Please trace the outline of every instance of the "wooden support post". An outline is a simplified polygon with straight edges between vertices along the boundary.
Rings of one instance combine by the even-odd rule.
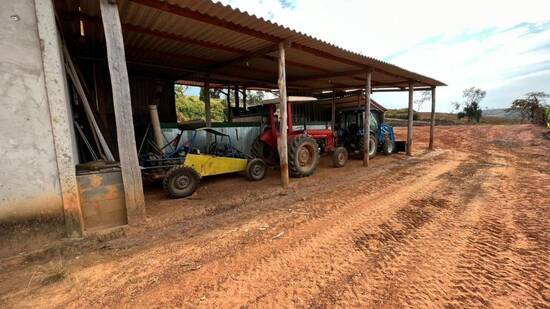
[[[212,125],[211,107],[210,96],[210,85],[209,81],[204,82],[204,86],[205,106],[205,126],[207,127],[211,127]],[[207,146],[207,153],[210,146],[211,142],[211,134],[207,132],[206,134]]]
[[[336,118],[335,120],[336,115],[335,98],[335,92],[333,88],[332,93],[331,111],[331,130],[335,133],[336,133],[335,128],[335,124]]]
[[[36,0],[35,5],[38,33],[41,43],[41,47],[45,86],[52,130],[53,140],[63,207],[66,233],[68,237],[79,237],[83,235],[84,227],[74,159],[76,153],[73,152],[71,134],[73,126],[72,117],[68,108],[69,98],[65,87],[67,80],[63,69],[62,54],[59,48],[60,44],[55,21],[53,2],[49,0]]]
[[[363,120],[364,126],[364,143],[363,164],[364,168],[369,166],[369,157],[370,135],[370,124],[371,102],[371,85],[372,73],[369,69],[366,74],[365,97],[365,105],[364,122]]]
[[[279,59],[278,68],[279,74],[278,78],[279,94],[280,122],[280,133],[277,142],[280,160],[281,180],[283,188],[287,188],[289,184],[288,158],[287,141],[287,105],[286,82],[285,57],[285,43],[281,42],[279,45]]]
[[[125,199],[128,221],[131,224],[139,223],[145,216],[145,206],[141,174],[138,160],[135,137],[128,74],[126,64],[125,52],[123,38],[118,9],[117,5],[108,0],[99,0],[103,26],[106,44],[108,64],[111,79],[119,155],[123,185],[125,193]]]
[[[428,149],[433,151],[434,147],[433,145],[434,139],[435,121],[435,117],[436,97],[436,87],[432,85],[431,92],[432,105],[431,112],[430,135],[429,140],[429,145]]]
[[[231,92],[231,88],[232,87],[228,86],[227,99],[227,121],[230,122],[231,122],[231,98],[230,94]]]
[[[409,93],[408,102],[408,117],[407,138],[406,153],[408,156],[412,156],[412,146],[413,140],[412,142],[413,130],[413,103],[414,89],[414,85],[411,81],[409,84],[408,95]]]
[[[235,105],[238,110],[240,107],[240,99],[239,90],[239,86],[236,85],[235,88]]]
[[[243,109],[245,109],[246,111],[247,105],[247,100],[246,89],[247,88],[243,87]]]

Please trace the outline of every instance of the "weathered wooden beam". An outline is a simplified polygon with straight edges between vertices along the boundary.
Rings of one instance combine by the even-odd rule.
[[[332,72],[321,74],[305,76],[290,78],[288,78],[288,81],[296,82],[297,81],[307,81],[321,79],[329,79],[333,78],[346,76],[353,77],[353,75],[362,74],[364,73],[364,70],[349,70],[351,71],[337,72]]]
[[[131,224],[135,224],[143,220],[145,216],[145,206],[141,173],[138,161],[132,113],[132,109],[128,76],[122,32],[119,14],[117,5],[112,3],[108,0],[99,0],[107,51],[108,66],[110,74],[113,97],[119,155],[123,185],[125,193],[125,199],[128,221]]]
[[[414,88],[414,84],[411,82],[409,85],[408,92],[409,96],[408,97],[408,117],[407,136],[406,155],[412,156],[413,131],[413,108]]]
[[[364,168],[369,166],[370,136],[370,124],[371,102],[371,88],[372,70],[368,70],[366,73],[365,96],[365,101],[364,126],[363,130],[364,134],[364,143],[363,164]]]
[[[331,130],[334,132],[336,132],[335,128],[336,116],[336,111],[335,96],[335,92],[333,88],[332,92],[331,111]]]
[[[402,89],[400,88],[397,89],[373,89],[373,92],[401,92],[408,91],[410,90],[407,88]],[[414,88],[413,91],[429,91],[432,89],[430,88],[420,87],[422,88]]]
[[[228,67],[243,63],[251,59],[271,53],[278,50],[278,44],[274,44],[267,46],[249,53],[245,54],[233,59],[226,61],[214,64],[208,67],[206,71],[216,71]]]
[[[431,88],[431,102],[432,100],[431,112],[430,133],[428,150],[433,150],[434,148],[434,140],[435,120],[436,99],[436,88],[435,86]]]
[[[279,74],[278,78],[279,94],[280,122],[280,133],[277,139],[278,150],[280,161],[281,180],[283,188],[287,188],[289,184],[288,156],[287,141],[287,132],[288,128],[287,117],[287,105],[286,82],[285,55],[285,45],[282,41],[279,45]]]
[[[207,48],[225,51],[228,52],[241,54],[246,52],[246,50],[227,46],[220,44],[197,39],[163,31],[156,30],[140,26],[127,23],[121,23],[122,29],[126,31],[143,34],[176,41],[187,44],[191,44]],[[62,12],[61,19],[69,21],[77,21],[82,20],[88,23],[101,23],[101,19],[97,17],[88,15],[82,12]]]
[[[41,47],[45,86],[50,116],[57,168],[59,176],[59,186],[61,193],[65,224],[65,230],[68,237],[82,237],[84,230],[84,225],[79,194],[71,136],[72,118],[67,107],[68,95],[65,88],[66,82],[66,77],[63,72],[62,54],[59,48],[60,44],[54,16],[55,16],[53,4],[51,0],[35,0],[35,8],[37,23],[38,35],[42,43]]]

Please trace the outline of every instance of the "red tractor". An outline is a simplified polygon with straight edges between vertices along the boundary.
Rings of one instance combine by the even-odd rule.
[[[288,121],[288,164],[291,177],[304,177],[312,175],[319,163],[320,152],[331,152],[334,166],[337,167],[343,167],[347,161],[349,155],[345,147],[336,147],[336,135],[332,128],[320,129],[308,129],[294,130],[292,123],[292,109],[290,103],[288,103]],[[264,105],[267,110],[267,121],[262,123],[262,133],[255,140],[251,148],[252,155],[272,164],[278,162],[277,142],[277,138],[279,134],[278,124],[275,114],[275,104],[268,104]]]

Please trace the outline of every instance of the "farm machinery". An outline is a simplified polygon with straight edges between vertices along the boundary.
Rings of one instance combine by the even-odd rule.
[[[292,108],[288,102],[288,128],[287,132],[288,140],[288,163],[290,175],[294,177],[303,177],[310,176],[315,170],[319,162],[320,152],[328,152],[332,153],[332,159],[335,167],[342,167],[346,164],[348,157],[348,152],[345,147],[336,145],[336,135],[332,128],[318,129],[310,129],[304,128],[296,131],[293,126]],[[275,104],[267,104],[263,106],[267,109],[267,121],[262,121],[262,126],[261,133],[252,144],[251,151],[252,155],[256,157],[261,158],[272,164],[278,160],[277,143],[277,139],[279,131],[275,113],[276,108]]]
[[[362,153],[364,149],[364,138],[365,130],[363,122],[364,120],[364,108],[351,108],[342,110],[337,113],[336,120],[336,126],[338,145],[346,148],[349,153],[353,153],[358,152]],[[370,117],[370,126],[369,131],[370,137],[369,154],[369,158],[374,157],[379,150],[388,155],[400,151],[404,151],[406,147],[406,142],[402,141],[396,141],[393,127],[388,124],[383,122],[383,113],[377,110],[372,110]]]
[[[266,164],[262,159],[249,156],[232,146],[230,136],[210,128],[201,128],[193,131],[193,135],[187,144],[179,145],[184,131],[182,128],[175,138],[159,150],[154,143],[149,142],[154,150],[141,155],[144,142],[141,143],[139,159],[142,170],[142,175],[145,180],[153,181],[163,179],[163,188],[170,198],[180,198],[192,195],[198,187],[202,177],[240,172],[244,172],[249,180],[254,181],[262,180],[266,173]],[[214,140],[208,147],[208,154],[202,154],[196,145],[197,133],[202,131],[213,136]]]

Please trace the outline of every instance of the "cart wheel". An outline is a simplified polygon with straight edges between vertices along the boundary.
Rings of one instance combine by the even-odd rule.
[[[332,155],[332,158],[334,167],[339,168],[344,167],[348,159],[348,152],[346,148],[342,147],[337,147],[334,151]]]
[[[164,189],[170,198],[181,198],[186,197],[191,195],[195,192],[198,187],[200,181],[200,177],[198,173],[192,168],[183,166],[179,166],[174,168],[169,171],[164,179],[163,184]]]
[[[265,177],[266,173],[266,164],[263,160],[258,158],[255,158],[248,161],[246,169],[246,175],[249,180],[253,181],[257,181],[261,180]]]

